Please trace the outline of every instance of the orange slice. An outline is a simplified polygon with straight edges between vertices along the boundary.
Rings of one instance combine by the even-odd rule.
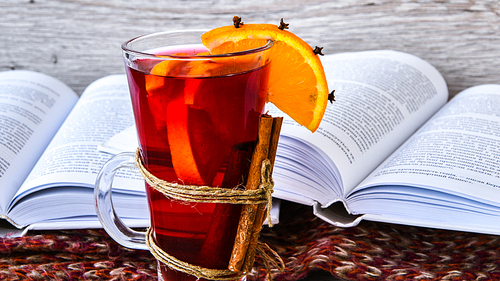
[[[176,175],[186,184],[205,185],[211,185],[225,157],[221,156],[230,152],[224,150],[226,142],[234,135],[239,135],[244,125],[231,122],[222,122],[229,115],[233,115],[231,105],[236,101],[221,98],[219,94],[233,90],[240,92],[245,91],[245,85],[240,89],[223,89],[220,83],[215,83],[210,79],[203,79],[209,77],[220,77],[246,69],[254,69],[253,65],[257,59],[225,57],[220,58],[202,58],[194,60],[171,60],[160,62],[154,66],[146,77],[146,88],[151,101],[152,111],[164,112],[164,114],[157,114],[159,121],[166,122],[166,126],[172,164]],[[175,91],[171,83],[176,83],[177,87],[181,86],[182,81],[182,93],[173,95],[166,91]],[[224,108],[224,110],[207,110],[204,108]],[[209,92],[220,93],[215,96],[205,94]],[[174,79],[174,77],[187,79]],[[221,96],[228,96],[226,93]],[[196,54],[200,56],[204,54]]]
[[[178,76],[183,69],[182,66],[186,64],[186,62],[182,60],[165,60],[167,61],[162,61],[158,63],[151,69],[150,74],[146,76],[146,91],[151,94],[157,91],[160,92],[164,91],[164,87],[165,79],[164,77],[169,76]],[[185,53],[176,53],[175,55],[181,56],[182,55],[188,55]]]
[[[263,41],[270,39],[274,41],[273,54],[271,59],[268,95],[267,101],[272,103],[297,122],[313,132],[317,129],[323,117],[328,101],[328,87],[323,67],[319,58],[313,51],[312,47],[291,32],[279,29],[277,25],[265,24],[244,24],[237,28],[233,26],[225,26],[211,30],[202,35],[202,43],[214,54],[228,53],[246,50],[263,45]]]
[[[256,55],[252,56],[251,55],[235,57],[223,57],[201,58],[210,54],[209,52],[202,52],[191,56],[185,53],[175,53],[174,56],[182,56],[191,57],[200,56],[200,59],[198,60],[168,60],[157,63],[151,70],[149,75],[146,76],[146,90],[150,96],[159,96],[166,90],[165,77],[195,77],[197,78],[222,76],[242,72],[246,70],[257,68],[262,63]],[[194,96],[201,81],[197,79],[187,81],[184,91],[185,103],[192,105],[194,102]]]
[[[203,185],[211,185],[223,160],[220,156],[223,145],[219,144],[222,140],[218,137],[216,128],[207,112],[197,109],[185,104],[183,98],[180,96],[169,102],[167,109],[167,117],[168,121],[167,132],[173,167],[177,176],[186,184]]]

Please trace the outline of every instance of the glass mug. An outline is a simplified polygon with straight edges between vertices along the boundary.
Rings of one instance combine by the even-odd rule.
[[[270,39],[260,47],[245,51],[220,55],[209,55],[201,43],[201,36],[205,30],[193,30],[156,33],[135,38],[122,45],[127,76],[138,136],[140,156],[146,169],[159,179],[179,184],[233,188],[239,184],[245,184],[252,152],[257,139],[259,117],[263,113],[266,100],[270,58],[273,43]],[[205,203],[192,203],[170,199],[146,183],[146,191],[150,213],[152,238],[162,250],[180,260],[201,267],[215,269],[227,269],[241,211],[241,205]],[[107,162],[98,175],[95,192],[97,213],[104,228],[114,240],[126,247],[140,249],[148,249],[145,244],[145,233],[133,230],[123,224],[114,212],[111,201],[111,188],[114,174],[121,168],[135,166],[134,153],[118,154]],[[193,276],[170,268],[158,261],[158,275],[160,280],[198,280]]]

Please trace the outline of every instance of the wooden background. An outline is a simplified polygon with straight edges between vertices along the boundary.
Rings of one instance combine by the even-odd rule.
[[[246,23],[279,23],[280,17],[290,24],[290,30],[306,40],[311,45],[323,46],[325,54],[332,53],[377,49],[393,49],[414,54],[430,62],[442,73],[448,83],[451,96],[470,86],[485,83],[500,83],[500,0],[475,1],[471,0],[440,0],[404,1],[382,0],[286,0],[254,0],[248,1],[210,0],[142,1],[110,0],[101,1],[95,0],[1,0],[0,5],[0,70],[21,69],[35,70],[54,76],[67,84],[80,94],[89,83],[105,75],[124,72],[120,46],[126,40],[139,35],[156,31],[192,28],[210,28],[231,24],[232,15],[240,15]]]
[[[157,31],[194,28],[211,28],[223,25],[230,25],[233,15],[240,15],[246,23],[279,23],[280,17],[290,24],[290,30],[306,40],[312,46],[324,46],[324,54],[352,51],[379,49],[392,49],[414,54],[430,62],[442,73],[448,84],[451,96],[468,87],[485,83],[500,83],[500,0],[475,1],[471,0],[440,0],[404,1],[382,0],[253,0],[249,1],[209,0],[185,0],[167,1],[145,0],[138,1],[116,0],[0,0],[0,71],[15,69],[27,69],[49,74],[65,82],[79,94],[93,81],[105,75],[124,72],[120,46],[124,41],[143,34]],[[310,275],[309,280],[318,280],[326,277],[319,273]]]

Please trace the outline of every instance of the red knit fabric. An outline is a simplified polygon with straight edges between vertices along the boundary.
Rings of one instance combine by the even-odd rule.
[[[282,273],[272,270],[273,280],[299,280],[315,270],[324,270],[344,279],[357,280],[500,280],[500,236],[477,234],[368,222],[364,222],[356,227],[343,229],[332,226],[312,216],[311,208],[290,203],[283,203],[280,224],[272,228],[265,227],[261,234],[261,241],[267,243],[280,254],[286,264],[286,270]],[[73,230],[69,231],[32,231],[25,237],[0,239],[0,280],[147,280],[156,279],[156,262],[149,252],[124,248],[117,244],[103,230]],[[266,275],[261,259],[257,258],[254,270],[247,280],[264,280]]]

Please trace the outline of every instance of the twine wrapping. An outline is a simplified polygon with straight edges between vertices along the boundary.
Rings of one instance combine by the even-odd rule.
[[[152,234],[151,228],[148,228],[146,236],[146,244],[150,250],[153,256],[158,260],[162,262],[172,269],[192,275],[198,278],[202,278],[210,280],[235,280],[240,278],[245,275],[241,273],[237,274],[234,272],[227,269],[226,270],[218,269],[210,269],[194,265],[180,260],[170,255],[160,248],[154,241]]]
[[[176,200],[201,203],[214,203],[237,204],[260,204],[267,203],[267,217],[269,226],[272,226],[271,220],[272,196],[274,183],[271,177],[271,162],[267,159],[263,161],[261,171],[261,182],[259,187],[255,190],[243,190],[238,186],[232,189],[206,186],[184,185],[168,182],[158,178],[148,171],[143,162],[139,149],[137,149],[135,155],[136,165],[146,182],[153,188],[168,197]]]
[[[267,214],[268,224],[272,226],[271,220],[272,196],[273,188],[274,184],[271,176],[272,166],[270,160],[266,159],[262,162],[261,173],[261,179],[259,188],[252,190],[245,190],[238,186],[232,189],[206,186],[184,185],[168,182],[158,178],[151,173],[144,164],[138,148],[135,154],[135,162],[141,174],[147,183],[153,188],[168,197],[177,200],[190,202],[207,203],[242,204],[262,204],[267,203]],[[150,228],[146,235],[146,243],[150,251],[155,258],[175,270],[180,271],[194,276],[198,278],[202,278],[210,280],[234,280],[240,278],[246,274],[242,273],[237,273],[231,270],[209,269],[187,263],[176,258],[170,255],[160,248],[154,241]],[[280,257],[266,245],[268,250],[272,251],[274,257],[278,256],[278,263],[284,264]],[[269,264],[266,260],[265,265],[270,272]],[[264,259],[271,259],[268,255],[264,255]]]

